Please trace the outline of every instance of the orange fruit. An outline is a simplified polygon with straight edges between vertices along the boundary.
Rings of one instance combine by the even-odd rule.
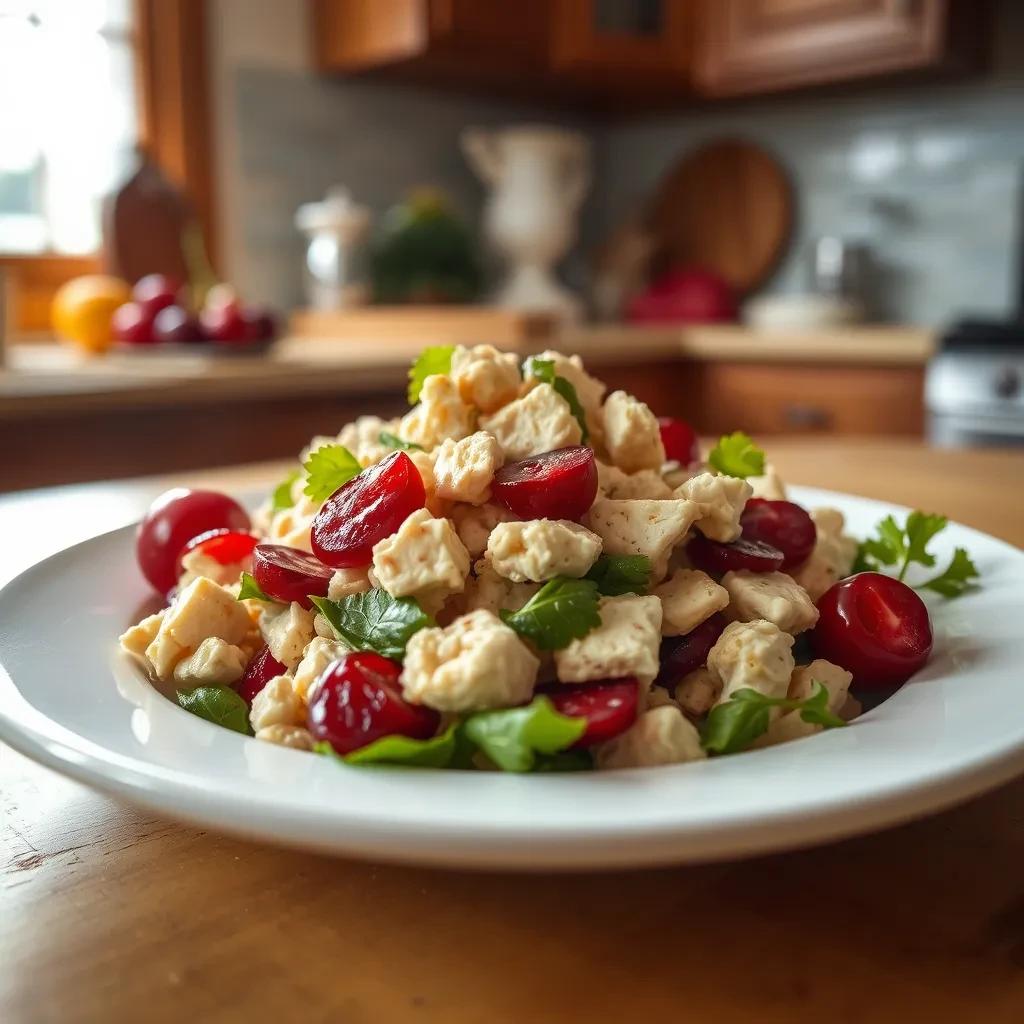
[[[68,281],[57,290],[52,303],[51,317],[54,328],[61,339],[92,353],[106,352],[113,340],[111,322],[114,310],[131,299],[131,288],[125,281],[109,275],[86,275]]]

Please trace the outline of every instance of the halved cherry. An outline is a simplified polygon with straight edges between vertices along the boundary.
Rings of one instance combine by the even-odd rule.
[[[688,674],[706,664],[708,655],[727,624],[724,616],[716,613],[684,636],[667,637],[662,640],[660,650],[660,670],[655,682],[672,690]]]
[[[622,678],[576,684],[555,684],[542,690],[558,712],[570,717],[587,719],[586,731],[573,745],[573,749],[585,748],[617,736],[632,726],[638,717],[639,685],[635,677]]]
[[[815,545],[817,535],[815,525],[807,511],[797,504],[788,501],[752,498],[747,503],[741,515],[742,536],[746,540],[765,543],[781,551],[784,557],[781,568],[785,570],[802,564],[810,555]]]
[[[269,596],[283,603],[297,602],[307,609],[312,607],[310,596],[325,597],[334,571],[310,553],[283,545],[260,544],[255,547],[253,554],[253,576],[263,591]]]
[[[221,528],[208,531],[195,537],[186,544],[180,558],[197,549],[205,556],[210,558],[222,565],[228,565],[244,561],[251,555],[258,542],[258,538],[250,533]]]
[[[598,484],[597,468],[592,450],[585,446],[573,446],[555,450],[505,465],[495,476],[492,487],[493,500],[522,519],[555,519],[578,520],[588,511],[596,496]]]
[[[250,661],[241,679],[233,687],[250,706],[255,697],[265,686],[270,679],[286,673],[288,668],[274,658],[268,646],[264,645]]]
[[[659,417],[658,422],[662,441],[667,459],[677,461],[685,467],[700,460],[699,446],[696,433],[690,425],[682,419],[670,417]]]
[[[741,538],[731,543],[715,542],[698,533],[686,546],[686,553],[693,565],[710,574],[720,576],[729,571],[744,570],[755,572],[769,572],[777,570],[782,566],[784,559],[783,552],[768,544]]]
[[[818,602],[820,617],[810,636],[811,645],[817,655],[852,672],[854,685],[866,689],[884,689],[900,685],[925,664],[932,650],[933,638],[928,611],[920,596],[905,583],[883,574],[866,572],[835,583]]]
[[[308,729],[316,740],[327,741],[338,754],[347,754],[385,736],[396,734],[426,740],[435,734],[440,721],[439,713],[429,708],[408,703],[403,697],[399,678],[402,666],[373,652],[354,652],[329,665],[312,687],[307,717]]]
[[[422,477],[415,465],[404,451],[396,451],[350,480],[328,498],[313,521],[311,535],[313,552],[324,564],[337,568],[368,565],[372,559],[372,548],[379,541],[395,533],[408,516],[425,505],[426,495]]]

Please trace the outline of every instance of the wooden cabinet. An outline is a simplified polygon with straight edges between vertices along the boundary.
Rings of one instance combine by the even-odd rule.
[[[631,110],[660,107],[684,99],[757,93],[896,73],[959,70],[976,64],[990,0],[515,0],[312,0],[316,65],[324,72],[353,74],[376,73],[422,82],[542,97],[547,102],[564,102]]]
[[[901,72],[950,69],[967,63],[976,51],[977,35],[971,30],[985,3],[968,4],[960,0],[703,0],[695,73],[702,92],[714,96],[756,93]]]

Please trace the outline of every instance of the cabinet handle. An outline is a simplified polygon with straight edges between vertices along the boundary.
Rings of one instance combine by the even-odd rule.
[[[824,429],[828,427],[831,418],[827,410],[814,406],[793,404],[783,407],[783,418],[787,426],[803,429]]]

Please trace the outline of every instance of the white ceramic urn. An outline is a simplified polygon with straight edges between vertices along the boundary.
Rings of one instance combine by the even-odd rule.
[[[575,241],[577,213],[590,183],[589,146],[584,135],[547,126],[517,126],[492,131],[474,128],[464,131],[461,142],[468,161],[490,189],[484,216],[485,241],[507,261],[507,272],[494,297],[496,304],[523,310],[553,313],[570,320],[580,316],[580,300],[554,278],[554,268]]]

